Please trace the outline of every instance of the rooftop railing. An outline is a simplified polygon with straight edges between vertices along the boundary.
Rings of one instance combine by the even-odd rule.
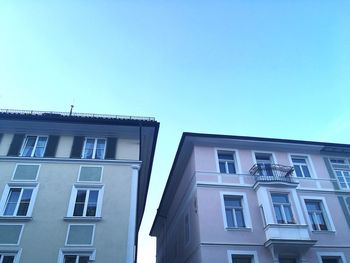
[[[250,174],[254,176],[256,181],[259,182],[282,182],[295,183],[295,181],[293,177],[292,176],[294,169],[293,167],[276,164],[256,164],[249,170]]]
[[[0,113],[14,114],[25,115],[49,116],[61,116],[68,117],[72,116],[77,117],[98,118],[112,119],[129,120],[154,121],[155,121],[155,117],[130,116],[126,115],[121,115],[101,114],[89,113],[67,112],[45,111],[24,110],[6,109],[0,109]]]

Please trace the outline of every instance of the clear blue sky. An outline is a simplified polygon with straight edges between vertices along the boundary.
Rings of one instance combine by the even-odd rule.
[[[350,1],[267,0],[215,1],[92,1],[88,0],[58,1],[39,0],[27,1],[11,1],[1,0],[0,5],[0,108],[68,111],[71,103],[75,105],[75,111],[84,112],[153,116],[160,122],[161,126],[146,210],[139,240],[139,263],[155,262],[155,240],[148,235],[175,153],[182,131],[329,141],[334,142],[350,143]]]

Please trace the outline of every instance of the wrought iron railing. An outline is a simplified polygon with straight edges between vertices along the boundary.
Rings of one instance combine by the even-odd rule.
[[[84,117],[97,118],[115,119],[132,120],[151,121],[155,121],[155,117],[130,116],[124,115],[116,115],[102,114],[86,113],[70,112],[66,112],[44,111],[24,110],[6,109],[0,109],[0,113],[16,114],[25,115],[39,115],[46,116],[50,115],[55,116],[53,115],[66,116]]]
[[[294,169],[293,167],[276,164],[255,164],[249,171],[251,175],[255,177],[256,181],[263,182],[277,182],[275,181],[283,182],[287,182],[294,183],[295,181],[293,177],[292,176]]]

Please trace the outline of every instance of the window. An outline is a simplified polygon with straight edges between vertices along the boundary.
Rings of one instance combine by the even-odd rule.
[[[0,254],[0,263],[13,263],[15,258],[15,255]]]
[[[13,175],[12,180],[19,181],[36,181],[37,179],[38,174],[40,166],[39,164],[29,164],[25,163],[27,164],[17,164],[16,167],[15,171]]]
[[[43,157],[47,142],[48,137],[46,136],[27,136],[24,142],[24,144],[21,152],[21,156],[26,157]]]
[[[272,159],[272,154],[266,153],[255,153],[255,156],[259,172],[260,175],[269,176],[273,176],[272,166],[271,166],[273,162]]]
[[[339,184],[341,188],[350,189],[350,166],[346,159],[330,159],[331,164],[335,172]]]
[[[293,156],[291,157],[295,172],[296,176],[299,177],[308,177],[310,178],[311,176],[307,157],[299,156]]]
[[[350,188],[350,171],[338,170],[335,171],[335,172],[339,183],[342,189],[343,188]]]
[[[324,209],[322,202],[323,201],[317,200],[305,200],[305,204],[308,212],[309,217],[312,227],[313,230],[317,231],[328,230],[328,228],[326,222],[325,214]]]
[[[65,245],[70,246],[92,246],[94,241],[95,225],[93,224],[70,224],[68,228],[67,236]]]
[[[253,260],[253,256],[249,255],[232,255],[232,263],[250,263],[254,262],[251,260]]]
[[[70,255],[64,255],[64,263],[86,263],[90,262],[90,257],[88,256],[71,255]]]
[[[65,248],[60,250],[58,262],[61,263],[82,263],[95,262],[95,249],[75,249]]]
[[[242,203],[242,197],[240,196],[224,196],[224,200],[226,219],[228,229],[229,228],[242,228],[246,227],[244,219]]]
[[[102,193],[103,189],[100,185],[93,188],[87,188],[76,186],[73,189],[69,206],[68,213],[68,217],[100,217],[101,213],[102,199]]]
[[[104,159],[106,144],[106,139],[96,138],[86,138],[82,156],[82,158],[89,159]]]
[[[30,216],[33,208],[34,196],[36,193],[36,188],[32,186],[31,187],[13,186],[6,186],[1,201],[2,206],[1,207],[1,216]]]
[[[23,224],[0,224],[0,245],[18,245],[20,241],[24,226]]]
[[[326,256],[324,257],[322,257],[322,263],[342,263],[343,261],[342,262],[341,257],[337,257],[331,256],[330,257]]]
[[[271,194],[274,209],[276,220],[278,224],[295,224],[290,203],[289,204],[288,194]]]
[[[102,177],[102,173],[103,167],[101,166],[82,166],[81,165],[79,174],[78,179],[79,182],[100,182]]]
[[[234,152],[226,151],[220,151],[216,154],[218,154],[218,158],[219,166],[220,173],[233,174],[237,173],[236,172],[235,160],[234,156]]]

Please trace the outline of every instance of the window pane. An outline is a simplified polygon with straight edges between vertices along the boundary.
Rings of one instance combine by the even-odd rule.
[[[76,263],[76,260],[77,256],[73,255],[65,255],[64,258],[64,263]]]
[[[284,206],[284,211],[286,218],[287,223],[292,224],[294,223],[294,221],[291,209],[289,206]]]
[[[225,197],[224,199],[225,207],[241,207],[241,200],[238,196],[238,198],[232,197]]]
[[[232,263],[251,263],[252,261],[252,256],[239,256],[233,255],[232,258]]]
[[[302,158],[292,158],[292,161],[293,163],[306,164],[306,160]]]
[[[95,139],[86,139],[84,151],[83,156],[83,158],[92,159],[93,157],[93,151],[94,147]]]
[[[243,211],[238,209],[235,210],[236,215],[237,227],[245,227],[244,219],[243,215]]]
[[[226,213],[227,226],[230,227],[235,227],[234,222],[233,215],[233,211],[230,209],[225,209]]]
[[[299,165],[294,165],[294,169],[297,177],[303,177],[303,174],[302,173]]]
[[[219,165],[220,173],[226,173],[226,169],[225,162],[219,162]]]
[[[234,160],[233,155],[232,153],[218,153],[218,158],[222,160]]]
[[[86,195],[86,190],[78,190],[77,192],[76,201],[74,209],[73,216],[83,216],[84,207],[85,203]]]
[[[24,189],[23,192],[21,199],[21,201],[17,212],[17,216],[26,216],[27,214],[28,209],[32,194],[33,190],[34,189]]]
[[[80,256],[79,259],[79,261],[77,262],[82,263],[88,263],[89,261],[89,257],[87,256]]]
[[[46,144],[47,140],[47,137],[39,137],[36,147],[34,155],[34,157],[43,157]]]
[[[21,192],[21,188],[11,188],[9,194],[9,195],[6,206],[4,213],[4,215],[14,215],[15,211],[19,198]]]
[[[288,198],[288,196],[284,194],[272,194],[272,201],[275,203],[289,203]]]
[[[98,191],[94,190],[90,190],[88,204],[86,214],[86,216],[95,216],[96,214],[97,203],[98,197]]]
[[[2,263],[13,263],[14,261],[14,256],[4,256]]]
[[[342,262],[338,259],[340,258],[322,258],[322,263],[339,263]]]
[[[24,148],[22,154],[22,156],[29,157],[30,157],[34,148],[34,147],[36,140],[36,136],[28,136],[26,139]]]
[[[318,213],[316,216],[318,222],[317,222],[319,226],[320,230],[327,230],[327,226],[322,213]]]
[[[309,170],[307,166],[302,166],[303,173],[305,177],[311,177]]]
[[[236,173],[235,166],[233,162],[228,162],[227,164],[228,168],[228,172],[231,173]]]
[[[281,224],[285,223],[284,222],[282,215],[281,209],[280,206],[274,206],[274,209],[276,217],[277,223]]]
[[[97,139],[96,151],[95,158],[96,159],[103,159],[104,157],[105,146],[106,142],[105,139]]]
[[[312,225],[312,229],[314,230],[318,230],[317,225],[317,224],[313,215],[313,213],[309,213],[309,218]]]

